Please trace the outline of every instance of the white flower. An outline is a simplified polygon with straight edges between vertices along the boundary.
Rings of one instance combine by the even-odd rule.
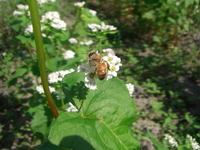
[[[180,4],[180,2],[178,1],[174,4],[177,6],[181,5]]]
[[[62,30],[66,30],[67,24],[62,20],[58,19],[54,19],[52,23],[50,25],[54,28],[60,30],[58,29]]]
[[[97,78],[97,75],[95,73],[95,69],[94,67],[90,67],[90,65],[88,64],[84,65],[79,65],[77,69],[77,72],[84,72],[86,77],[85,78],[85,86],[90,89],[94,90],[97,89],[97,86],[95,82],[95,78]]]
[[[93,32],[103,32],[116,30],[117,28],[111,25],[105,25],[104,21],[103,23],[102,21],[101,25],[95,24],[88,24],[88,26],[92,31]]]
[[[102,32],[107,31],[112,31],[117,29],[117,28],[111,25],[105,25],[105,23],[103,21],[101,24],[101,30]]]
[[[134,85],[130,83],[128,84],[126,84],[126,86],[128,90],[131,97],[132,97],[133,93],[135,89],[134,90]]]
[[[74,6],[81,7],[83,7],[85,5],[85,1],[81,1],[83,2],[78,2],[74,3]]]
[[[74,58],[75,54],[73,51],[69,50],[66,51],[62,54],[64,58],[65,59]]]
[[[108,55],[103,56],[103,60],[107,61],[109,64],[120,64],[121,60],[120,58],[110,53],[108,53]]]
[[[165,140],[167,140],[169,144],[173,147],[178,147],[178,143],[176,141],[171,135],[167,134],[165,136]]]
[[[69,106],[70,107],[65,110],[68,112],[77,112],[79,110],[70,102],[68,104]]]
[[[41,22],[48,22],[48,20],[52,20],[53,21],[55,19],[60,19],[60,14],[58,12],[54,11],[51,11],[47,12],[43,15],[42,16]]]
[[[79,65],[77,69],[77,72],[85,72],[86,71],[88,67],[85,65]]]
[[[109,69],[106,76],[106,80],[108,80],[112,78],[112,77],[116,77],[117,75],[117,71],[119,71],[119,65],[117,65],[109,64],[110,71]]]
[[[24,14],[24,12],[19,11],[15,10],[13,13],[14,16],[18,16]]]
[[[5,52],[4,52],[1,54],[5,57],[7,53]]]
[[[17,7],[19,9],[24,10],[28,10],[28,5],[18,4]]]
[[[200,146],[199,145],[193,137],[189,135],[187,135],[188,140],[189,139],[192,146],[193,150],[200,150]]]
[[[94,16],[96,16],[97,12],[94,10],[89,10],[90,13]]]
[[[56,29],[66,30],[67,25],[64,21],[60,19],[60,14],[58,12],[54,11],[51,11],[47,12],[43,15],[42,16],[41,22],[48,23],[50,20],[50,25]]]
[[[93,73],[88,73],[87,75],[86,73],[85,82],[85,86],[90,89],[92,90],[96,90],[97,88],[96,82],[95,81],[95,77]]]
[[[56,92],[54,87],[49,86],[50,92],[53,93],[51,92]]]
[[[33,28],[32,24],[30,25],[26,28],[24,32],[27,34],[32,34],[33,32]],[[44,30],[45,28],[45,26],[43,26],[42,25],[41,30]],[[46,36],[43,32],[42,35],[43,37],[47,37]]]
[[[88,40],[83,40],[85,41],[81,41],[80,44],[81,45],[88,45],[88,46],[94,43],[92,42],[94,41],[90,40],[86,41]]]
[[[74,69],[70,69],[68,70],[64,70],[58,71],[60,76],[63,78],[65,75],[71,73],[75,71]]]
[[[115,55],[114,51],[110,48],[105,49],[101,50],[105,53],[110,53],[111,55]]]
[[[33,26],[31,25],[29,25],[25,30],[24,32],[27,34],[29,34],[33,33]]]
[[[36,88],[36,92],[37,90],[39,94],[43,94],[44,92],[43,86],[42,85],[38,85]],[[51,92],[56,92],[54,87],[49,86],[50,92],[53,93]]]
[[[44,93],[44,89],[43,89],[42,85],[40,85],[36,87],[36,92],[37,90],[39,94],[40,94]]]
[[[69,41],[71,44],[78,43],[78,41],[74,38],[70,38]]]
[[[41,5],[45,3],[51,2],[55,2],[57,0],[37,0],[40,5]]]
[[[105,78],[107,80],[111,79],[112,77],[116,77],[117,75],[117,71],[119,71],[119,67],[123,64],[119,63],[121,62],[121,59],[116,56],[115,56],[113,51],[110,51],[113,49],[106,49],[108,50],[103,50],[106,52],[102,54],[103,57],[100,63],[107,63],[109,67],[108,68],[106,71],[107,71]],[[87,62],[89,63],[85,65],[81,65],[77,67],[78,72],[84,72],[86,77],[85,78],[85,83],[86,87],[87,87],[94,90],[97,89],[96,82],[95,84],[95,79],[96,79],[98,75],[97,68],[99,66],[93,65],[92,66],[90,61]],[[98,53],[97,51],[96,53]]]
[[[100,30],[101,30],[101,26],[97,24],[88,24],[88,27],[93,31],[91,32],[96,32]]]
[[[62,81],[62,80],[66,74],[68,74],[74,72],[74,69],[71,69],[67,70],[63,70],[51,73],[48,75],[49,81],[49,83],[55,83],[61,81]]]
[[[59,72],[52,72],[54,73],[50,73],[48,76],[49,80],[49,83],[55,83],[59,81],[62,81],[62,79],[59,75]]]

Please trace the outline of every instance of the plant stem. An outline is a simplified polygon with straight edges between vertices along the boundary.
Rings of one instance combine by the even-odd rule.
[[[37,54],[39,67],[40,73],[41,78],[43,87],[46,97],[47,100],[51,110],[55,118],[58,116],[58,112],[56,107],[55,105],[49,89],[49,85],[48,83],[46,70],[45,61],[45,57],[43,43],[41,31],[40,21],[39,16],[37,4],[36,0],[28,0],[29,9],[30,11],[33,28],[35,41],[36,46],[36,50]]]
[[[84,100],[81,100],[81,104],[78,110],[78,114],[79,113],[83,105]]]
[[[99,44],[99,50],[101,55],[102,53],[102,38],[100,37],[99,41],[100,39]]]

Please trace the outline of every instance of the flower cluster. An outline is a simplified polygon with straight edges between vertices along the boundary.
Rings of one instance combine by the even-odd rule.
[[[37,0],[40,5],[41,5],[45,3],[51,2],[55,2],[57,0]]]
[[[60,30],[58,29],[62,30],[66,30],[67,25],[64,21],[60,19],[60,14],[58,12],[54,11],[48,11],[50,12],[46,12],[42,17],[41,22],[45,23],[49,23],[50,21],[50,25],[54,28]]]
[[[29,34],[33,33],[33,28],[32,24],[30,25],[26,28],[24,32],[27,34]]]
[[[71,44],[75,44],[79,42],[75,39],[77,38],[71,38],[68,40]]]
[[[94,43],[93,42],[92,40],[83,40],[85,41],[81,41],[80,44],[81,45],[88,45],[88,46]]]
[[[165,136],[165,140],[167,140],[171,147],[178,147],[178,143],[176,141],[171,135],[167,134]]]
[[[29,6],[28,8],[28,5],[18,4],[17,7],[18,9],[23,10],[28,10]]]
[[[107,25],[103,22],[102,21],[101,25],[97,24],[88,24],[88,26],[92,31],[93,32],[107,32],[117,30],[117,28],[111,25]]]
[[[74,3],[74,6],[81,7],[83,7],[85,5],[85,1],[81,1],[83,2],[78,2]]]
[[[44,92],[43,86],[42,85],[38,85],[36,88],[36,92],[37,90],[39,94],[43,94]],[[50,86],[49,87],[51,93],[56,92],[55,88]]]
[[[74,58],[75,54],[73,51],[69,50],[66,51],[62,54],[65,60],[70,58]]]
[[[190,141],[191,145],[193,149],[194,150],[200,150],[200,146],[192,136],[188,135],[187,136],[187,137]]]
[[[25,34],[32,34],[33,32],[33,28],[32,24],[27,27],[26,27],[25,31],[24,29]],[[42,32],[45,28],[45,26],[42,26],[41,29]],[[46,34],[42,33],[42,36],[45,37],[46,37]]]
[[[110,49],[104,49],[103,52],[105,53],[101,54],[102,59],[101,57],[100,59],[101,59],[99,64],[102,63],[107,63],[108,67],[107,71],[106,69],[105,79],[108,80],[112,78],[117,76],[117,71],[119,71],[119,67],[122,66],[121,61],[121,59],[115,55],[113,50],[109,48]],[[89,60],[88,63],[89,64],[83,65],[78,66],[78,72],[84,72],[86,77],[85,78],[85,83],[86,87],[87,87],[93,90],[97,89],[97,85],[96,84],[95,79],[98,78],[97,65],[91,65],[91,63]],[[98,52],[95,53],[99,54]]]
[[[89,12],[94,16],[96,16],[97,12],[95,10],[91,10],[90,8]]]
[[[51,73],[48,75],[49,81],[49,83],[56,83],[60,81],[62,81],[63,77],[67,74],[74,72],[74,69],[70,69],[68,70],[63,70]]]
[[[56,83],[60,81],[62,81],[63,77],[67,74],[74,72],[74,70],[72,69],[68,70],[63,70],[51,73],[48,75],[49,81],[49,83]],[[53,93],[53,91],[56,95],[57,100],[61,100],[65,98],[65,96],[63,92],[58,91],[53,87],[49,86],[50,92]],[[42,85],[38,85],[36,88],[36,90],[39,94],[43,94],[44,93],[44,89],[43,89]]]
[[[133,96],[133,93],[135,89],[134,90],[134,85],[130,83],[128,84],[126,84],[126,86],[128,90],[131,97]]]
[[[82,41],[78,42],[76,38],[70,38],[68,41],[70,42],[68,43],[75,44],[79,43],[81,45],[88,45],[88,46],[94,43],[93,42],[92,40],[85,40],[85,39]]]
[[[14,10],[13,15],[16,16],[22,15],[26,13],[26,9],[27,11],[29,9],[28,5],[18,4],[17,7],[19,10]]]

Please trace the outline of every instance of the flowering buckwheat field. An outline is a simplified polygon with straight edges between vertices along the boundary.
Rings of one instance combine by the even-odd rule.
[[[199,140],[200,136],[199,103],[199,63],[199,54],[197,43],[200,34],[196,34],[199,28],[195,23],[199,21],[199,0],[189,1],[160,1],[110,0],[88,0],[84,1],[66,0],[1,0],[0,15],[0,32],[1,38],[0,42],[1,72],[1,115],[0,133],[1,140],[0,149],[5,150],[10,149],[27,150],[31,149],[44,150],[60,150],[64,149],[83,150],[165,150],[200,150]],[[196,39],[194,45],[183,50],[184,46],[180,47],[182,41],[181,37],[191,36]],[[191,27],[195,28],[194,35]],[[194,96],[188,95],[192,92]]]

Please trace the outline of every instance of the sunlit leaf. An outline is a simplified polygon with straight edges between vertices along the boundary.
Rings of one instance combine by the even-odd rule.
[[[107,81],[97,81],[98,90],[87,90],[84,86],[84,75],[79,73],[72,73],[67,75],[63,81],[63,87],[66,97],[70,96],[69,100],[74,102],[77,107],[80,107],[80,100],[85,98],[82,109],[81,109],[80,113],[65,112],[61,113],[53,124],[50,132],[49,139],[52,143],[61,147],[86,150],[101,149],[111,150],[116,149],[124,150],[133,149],[139,149],[140,145],[138,141],[134,137],[130,129],[130,125],[134,120],[136,116],[136,106],[127,89],[123,82],[116,78],[111,79]],[[81,89],[85,91],[86,92],[81,92]]]

